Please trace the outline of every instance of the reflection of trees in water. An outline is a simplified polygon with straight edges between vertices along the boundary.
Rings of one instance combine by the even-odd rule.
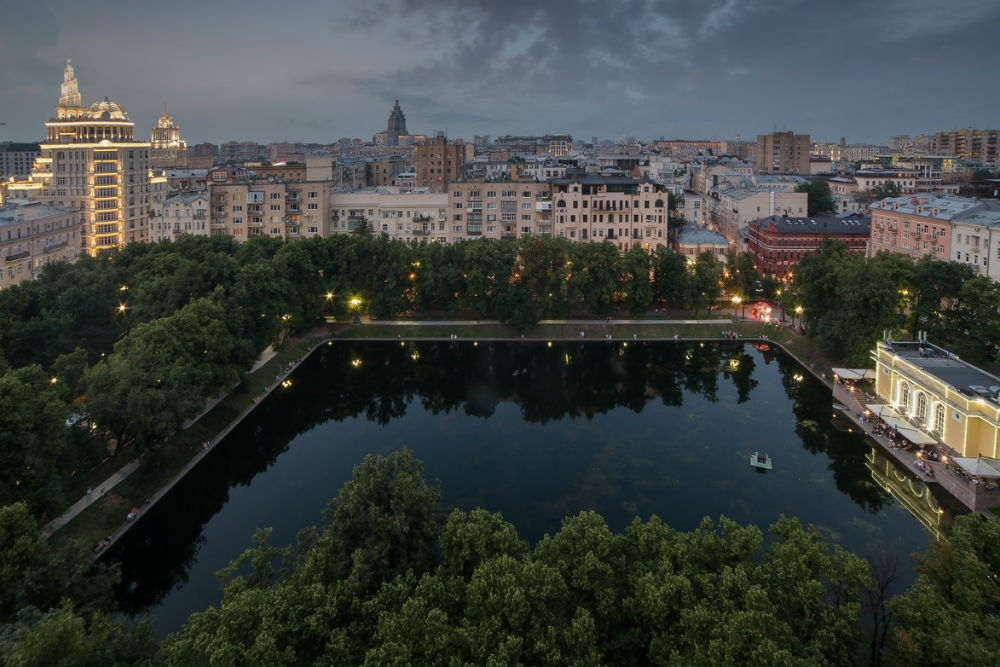
[[[105,559],[120,563],[122,576],[117,595],[123,613],[137,613],[156,604],[179,582],[186,582],[189,568],[204,541],[202,527],[228,503],[230,487],[248,485],[259,472],[266,470],[287,447],[298,431],[294,424],[296,416],[265,400],[251,417],[236,427],[224,441],[197,466],[162,500],[148,511],[149,515],[132,527],[128,535],[111,549]]]
[[[461,411],[472,416],[491,416],[501,400],[519,404],[524,421],[536,423],[607,413],[621,406],[639,413],[649,400],[662,400],[665,405],[680,407],[686,390],[717,403],[720,377],[733,383],[739,403],[747,401],[755,386],[755,357],[742,342],[711,343],[579,342],[544,344],[533,343],[403,342],[340,341],[322,347],[294,373],[290,389],[278,388],[157,506],[109,555],[122,563],[123,577],[119,598],[126,613],[155,605],[176,584],[183,581],[203,539],[202,528],[227,502],[231,485],[249,485],[255,476],[268,468],[297,436],[327,422],[363,417],[383,425],[404,415],[413,399],[433,414]],[[839,433],[829,425],[830,391],[809,375],[800,383],[792,378],[802,367],[784,354],[768,352],[765,361],[777,360],[786,393],[794,400],[796,420],[816,422],[816,429],[796,427],[806,449],[828,455],[838,489],[874,513],[883,503],[881,493],[863,476],[865,445],[852,435]],[[596,477],[585,479],[578,489],[589,494],[614,495],[621,480],[642,476],[643,461],[625,461],[609,449]],[[628,501],[645,505],[644,493]]]
[[[832,471],[837,488],[848,496],[858,505],[873,513],[879,511],[886,502],[886,496],[871,479],[869,475],[858,473],[864,470],[868,445],[856,434],[839,431],[831,424],[832,398],[829,388],[810,374],[804,372],[800,364],[787,355],[777,355],[777,361],[785,392],[793,402],[792,408],[796,419],[796,433],[800,438],[805,449],[815,454],[824,454],[830,459],[828,468]]]

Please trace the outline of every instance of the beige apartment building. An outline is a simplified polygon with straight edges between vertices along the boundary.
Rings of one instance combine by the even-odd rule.
[[[65,209],[25,200],[8,200],[0,208],[0,289],[34,278],[45,265],[59,261],[74,261],[80,254],[84,228],[85,215],[81,210]]]
[[[957,156],[960,160],[979,163],[985,167],[995,169],[998,165],[998,150],[1000,150],[1000,130],[992,129],[978,130],[970,128],[951,131],[940,131],[933,136],[931,150],[937,154]]]
[[[451,240],[456,241],[465,238],[516,238],[524,236],[547,236],[553,234],[551,188],[546,182],[516,181],[501,181],[497,182],[476,181],[451,184],[448,215]]]
[[[149,241],[173,240],[182,234],[201,236],[209,236],[209,196],[207,191],[199,192],[183,192],[174,194],[162,199],[158,198],[154,204],[149,233]]]
[[[328,184],[323,182],[245,183],[209,184],[209,201],[210,233],[230,235],[241,242],[258,235],[289,239],[327,235],[326,219],[329,199]]]
[[[346,234],[355,231],[364,220],[376,234],[386,234],[389,238],[405,241],[434,241],[447,243],[459,239],[451,232],[448,222],[448,193],[390,193],[371,190],[358,192],[331,194],[329,200],[330,234]]]
[[[567,171],[566,178],[551,180],[554,234],[577,242],[597,242],[610,241],[623,253],[635,244],[649,251],[668,243],[668,194],[662,185],[619,176],[606,176],[585,173],[577,169]]]
[[[461,142],[449,143],[445,137],[436,137],[425,141],[416,147],[416,154],[414,162],[414,170],[417,175],[417,187],[427,187],[431,192],[447,192],[448,185],[461,179],[464,172],[467,155],[466,145],[471,149],[472,145]]]
[[[725,190],[714,190],[708,195],[709,218],[718,232],[722,234],[739,250],[745,249],[741,232],[753,220],[772,215],[786,215],[792,217],[802,217],[807,215],[807,194],[800,192],[738,187]]]
[[[757,172],[771,173],[810,174],[810,135],[798,135],[789,131],[758,135],[755,159],[755,168]]]
[[[125,243],[147,240],[149,211],[151,199],[149,142],[136,141],[133,136],[134,124],[120,105],[106,99],[83,108],[74,69],[67,60],[56,116],[46,123],[46,138],[40,145],[40,153],[28,182],[12,184],[10,189],[44,203],[84,212],[84,233],[79,240],[87,253],[97,255],[120,249]]]

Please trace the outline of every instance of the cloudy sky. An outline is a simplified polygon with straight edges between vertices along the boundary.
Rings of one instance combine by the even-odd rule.
[[[568,132],[577,137],[729,138],[787,128],[819,139],[885,143],[892,134],[999,125],[1000,93],[995,70],[1000,48],[1000,2],[989,0],[660,0],[500,0],[234,1],[0,0],[0,124],[0,140],[38,140],[58,98],[65,58],[72,58],[85,104],[107,96],[122,103],[144,139],[165,102],[189,142],[238,140],[331,142],[342,136],[367,138],[384,127],[395,96],[399,97],[411,133],[446,130],[450,137]]]

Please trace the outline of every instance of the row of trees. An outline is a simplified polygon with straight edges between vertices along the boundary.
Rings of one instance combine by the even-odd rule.
[[[877,340],[886,332],[898,335],[905,330],[915,339],[919,331],[926,331],[930,341],[948,348],[970,362],[981,363],[995,359],[1000,339],[1000,286],[986,276],[978,276],[966,265],[924,257],[916,262],[905,256],[883,252],[872,258],[850,253],[843,243],[826,241],[816,253],[803,257],[797,270],[795,284],[784,291],[783,298],[803,304],[803,325],[819,347],[837,359],[863,363]]]
[[[637,248],[621,257],[612,244],[575,244],[556,238],[416,245],[364,233],[290,243],[259,237],[241,245],[226,237],[185,238],[170,244],[133,244],[109,259],[82,258],[77,263],[49,266],[38,279],[0,292],[0,372],[0,402],[7,427],[1,433],[0,504],[24,499],[37,514],[60,507],[72,472],[93,464],[102,449],[82,445],[81,434],[63,428],[70,412],[84,413],[115,454],[124,446],[155,447],[204,407],[208,398],[235,385],[265,347],[289,331],[311,327],[325,315],[344,320],[363,312],[380,319],[411,312],[496,316],[522,330],[542,317],[603,316],[620,304],[639,314],[655,302],[710,311],[721,291],[722,264],[707,252],[690,268],[685,257],[662,248],[652,255]]]
[[[367,457],[327,509],[323,525],[302,531],[294,548],[273,546],[267,528],[254,534],[256,545],[224,570],[222,604],[194,614],[181,630],[157,645],[147,625],[112,624],[104,604],[108,577],[83,579],[46,544],[38,545],[32,522],[24,506],[0,509],[0,562],[18,564],[18,577],[0,568],[0,662],[11,665],[51,664],[286,665],[333,664],[557,664],[880,665],[992,664],[1000,647],[1000,557],[1000,524],[973,515],[957,518],[951,541],[938,543],[919,559],[917,580],[907,592],[888,600],[892,571],[827,544],[815,530],[783,517],[766,534],[756,527],[706,519],[694,532],[679,532],[654,517],[615,534],[598,514],[589,511],[564,520],[561,530],[531,546],[500,515],[480,509],[443,514],[439,489],[424,481],[421,464],[407,451],[387,457]]]
[[[38,513],[60,506],[70,472],[88,466],[101,449],[80,444],[80,435],[62,427],[69,412],[86,412],[112,447],[157,445],[203,408],[208,398],[236,384],[262,350],[287,332],[310,327],[325,315],[344,320],[363,312],[380,319],[413,312],[500,319],[522,330],[543,318],[605,316],[617,307],[643,314],[654,304],[710,313],[723,295],[742,299],[777,297],[787,313],[804,308],[803,323],[820,348],[839,360],[860,362],[885,330],[928,331],[929,337],[977,363],[994,355],[1000,340],[1000,293],[994,283],[957,264],[926,258],[918,262],[894,254],[868,258],[848,253],[844,245],[826,241],[818,253],[803,258],[794,283],[782,286],[760,277],[749,254],[730,253],[725,266],[707,252],[695,261],[662,247],[650,254],[637,247],[622,255],[610,243],[580,244],[557,238],[526,238],[518,242],[482,240],[449,245],[410,244],[364,233],[292,242],[258,237],[242,245],[227,237],[185,238],[171,244],[132,244],[109,260],[83,258],[75,264],[50,266],[39,279],[0,292],[0,401],[7,426],[1,433],[0,502],[26,501]]]

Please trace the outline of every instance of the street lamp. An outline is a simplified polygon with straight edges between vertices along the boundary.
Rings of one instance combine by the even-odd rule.
[[[737,309],[742,301],[741,297],[738,295],[734,295],[731,300],[733,304],[734,311],[733,312],[733,317],[735,318],[737,314]]]

